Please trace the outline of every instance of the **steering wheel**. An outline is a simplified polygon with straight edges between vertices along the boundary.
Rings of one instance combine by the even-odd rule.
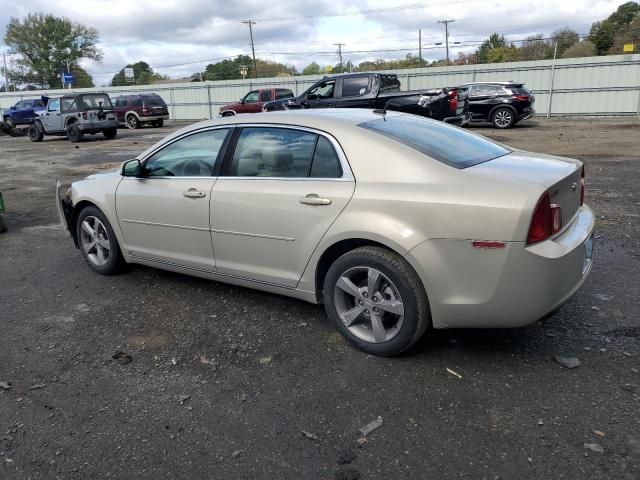
[[[193,159],[187,161],[183,163],[182,167],[181,176],[208,176],[212,175],[212,167],[207,161],[200,159]],[[207,174],[203,174],[204,171]]]

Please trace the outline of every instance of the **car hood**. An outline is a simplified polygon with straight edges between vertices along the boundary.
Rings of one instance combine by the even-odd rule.
[[[241,104],[238,102],[234,102],[236,103],[232,103],[224,105],[220,107],[220,111],[229,110],[234,110],[240,106]]]

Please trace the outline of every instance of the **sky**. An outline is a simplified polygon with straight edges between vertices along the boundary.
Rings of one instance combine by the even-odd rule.
[[[313,60],[322,66],[338,64],[336,43],[342,43],[343,60],[357,64],[366,60],[404,57],[407,53],[418,54],[418,29],[422,30],[423,57],[429,61],[445,58],[444,48],[435,44],[444,41],[444,26],[437,20],[454,19],[449,25],[450,42],[461,42],[450,48],[450,58],[455,58],[458,52],[475,50],[477,44],[494,32],[504,34],[508,40],[516,41],[532,34],[541,33],[547,36],[556,29],[567,26],[582,34],[588,33],[591,24],[610,15],[625,0],[539,0],[526,2],[505,0],[436,0],[417,3],[413,0],[316,0],[312,2],[281,0],[274,2],[257,0],[68,0],[0,0],[0,31],[3,35],[11,17],[25,17],[28,13],[43,12],[65,17],[98,29],[104,58],[101,64],[83,60],[82,65],[94,78],[94,83],[99,86],[108,84],[113,75],[128,63],[144,60],[157,72],[173,78],[181,78],[203,70],[207,64],[240,54],[250,54],[249,28],[241,21],[252,19],[256,55],[260,58],[294,65],[300,70]],[[0,51],[7,49],[0,37]]]

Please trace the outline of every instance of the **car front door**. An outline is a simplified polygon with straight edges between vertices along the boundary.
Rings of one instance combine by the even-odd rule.
[[[216,180],[213,168],[230,132],[230,128],[215,128],[187,134],[165,146],[143,161],[143,173],[141,178],[124,177],[117,188],[116,197],[116,211],[126,247],[125,253],[137,258],[204,271],[215,271],[215,262],[210,229],[210,195]]]
[[[60,108],[60,99],[53,99],[48,102],[47,107],[45,113],[41,117],[46,132],[50,132],[62,130],[62,118]]]
[[[227,154],[222,173],[213,189],[211,215],[213,238],[218,273],[292,288],[296,286],[312,253],[322,237],[350,200],[356,185],[343,153],[336,141],[327,135],[313,130],[277,126],[241,128],[234,151]]]
[[[336,106],[337,84],[336,79],[329,80],[320,82],[314,86],[307,92],[306,96],[303,100],[307,102],[309,108],[327,108]]]
[[[259,102],[259,90],[249,92],[242,100],[241,103],[237,106],[236,113],[255,113],[260,111],[261,107],[258,102]]]

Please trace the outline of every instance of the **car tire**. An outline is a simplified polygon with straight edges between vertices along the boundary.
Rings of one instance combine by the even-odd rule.
[[[28,132],[29,137],[31,141],[37,143],[42,142],[42,141],[44,137],[44,133],[42,129],[35,123],[31,125],[30,126]]]
[[[423,336],[431,322],[427,297],[423,284],[415,271],[402,257],[395,253],[380,247],[360,247],[344,254],[333,263],[326,274],[323,287],[323,298],[327,314],[338,330],[349,342],[359,349],[371,354],[381,356],[393,356],[404,352]],[[374,280],[369,287],[370,278]]]
[[[115,234],[109,222],[103,212],[94,206],[89,206],[82,209],[77,218],[76,225],[76,236],[79,248],[87,264],[96,272],[103,275],[112,275],[122,271],[126,264],[123,257]]]
[[[77,143],[82,141],[84,136],[84,134],[76,124],[72,124],[72,125],[67,126],[66,130],[68,139],[72,143]]]
[[[114,139],[117,135],[117,128],[115,127],[114,127],[102,130],[102,132],[105,138],[109,140]]]
[[[159,120],[154,121],[152,125],[157,128],[159,128],[163,127],[164,121],[163,123],[163,119],[159,119]]]
[[[0,233],[3,233],[7,231],[8,229],[7,225],[2,216],[1,214],[0,216]]]
[[[137,129],[140,127],[140,123],[138,119],[135,115],[131,114],[129,114],[126,118],[126,122],[127,128],[132,129]]]
[[[514,111],[509,108],[503,107],[495,110],[492,115],[492,123],[495,128],[501,129],[505,129],[510,128],[514,126],[516,122],[516,115]]]
[[[4,121],[6,126],[9,130],[13,130],[15,127],[15,123],[10,117],[6,117]]]

